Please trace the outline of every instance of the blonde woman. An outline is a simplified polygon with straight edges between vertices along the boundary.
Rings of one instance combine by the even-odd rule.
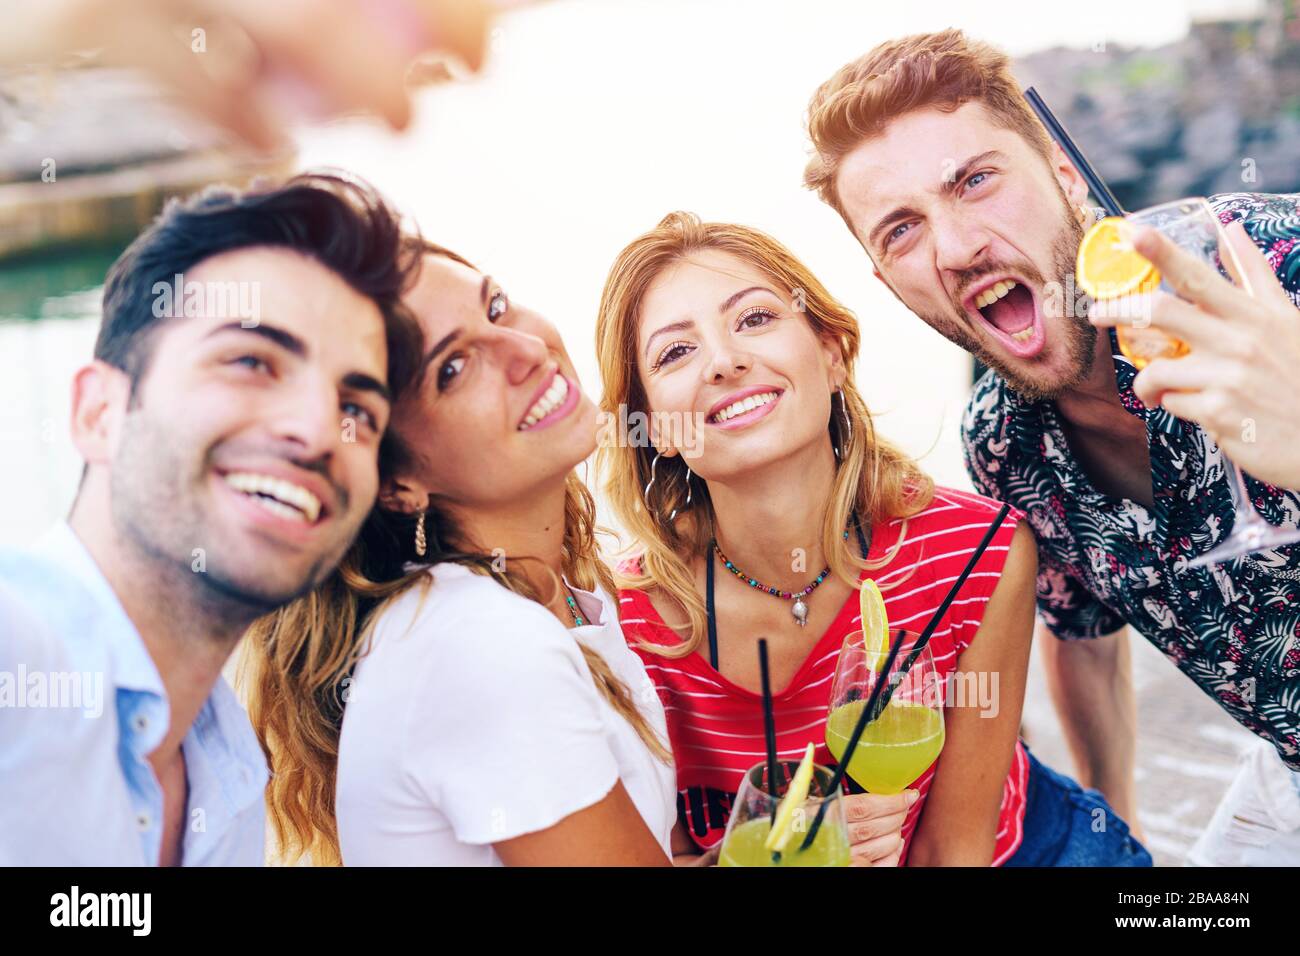
[[[875,434],[870,416],[853,382],[860,333],[856,320],[786,248],[759,231],[674,213],[622,251],[610,271],[600,306],[596,344],[604,380],[603,411],[619,421],[649,420],[653,445],[620,439],[600,450],[609,498],[621,522],[637,538],[638,557],[624,564],[619,613],[666,706],[681,808],[676,853],[718,845],[742,772],[762,759],[764,744],[756,640],[768,637],[780,755],[798,755],[813,741],[819,763],[833,763],[824,742],[831,679],[843,638],[859,624],[856,590],[870,576],[883,590],[891,625],[918,630],[926,624],[999,508],[979,495],[936,487],[914,462]],[[947,703],[947,743],[935,764],[894,800],[900,830],[849,818],[855,856],[889,864],[1135,865],[1149,858],[1101,798],[1040,765],[1017,736],[1033,622],[1036,555],[1032,535],[1012,511],[933,634],[931,646],[940,679],[965,672],[995,689],[988,700]],[[1099,808],[1108,824],[1101,833],[1091,825]]]
[[[573,470],[595,449],[597,415],[553,326],[535,313],[511,304],[498,284],[446,250],[428,247],[419,281],[407,300],[422,325],[425,351],[417,384],[397,401],[381,457],[381,495],[358,543],[327,584],[258,624],[245,642],[250,713],[274,771],[267,798],[273,830],[287,862],[308,854],[315,863],[473,865],[667,865],[676,794],[662,707],[620,631],[611,575],[597,556],[592,498]]]

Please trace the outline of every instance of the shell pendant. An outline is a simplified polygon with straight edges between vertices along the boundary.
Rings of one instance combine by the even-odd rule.
[[[792,615],[797,624],[802,627],[806,625],[808,611],[808,607],[801,596],[794,601],[791,607]]]

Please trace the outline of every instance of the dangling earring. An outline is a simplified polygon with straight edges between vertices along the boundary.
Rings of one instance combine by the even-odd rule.
[[[418,516],[415,531],[415,541],[414,543],[416,555],[422,557],[426,555],[427,549],[427,544],[425,528],[425,521],[426,513],[422,510]]]
[[[692,496],[691,478],[692,473],[688,464],[687,469],[686,483],[687,489],[687,498],[685,503],[683,509],[690,507]],[[669,522],[674,521],[679,509],[674,509],[670,515]]]
[[[657,452],[652,462],[651,477],[649,481],[643,489],[643,497],[649,509],[649,492],[656,479],[655,473],[658,461],[663,454]],[[688,465],[687,470],[687,489],[688,493],[686,502],[684,507],[690,507],[692,492],[690,481],[691,475],[691,471]],[[674,509],[671,513],[669,519],[669,524],[673,521],[679,509]]]
[[[841,400],[843,417],[845,424],[845,447],[847,447],[847,443],[851,438],[852,430],[847,408],[847,400],[841,388],[836,391]],[[843,454],[839,446],[833,446],[837,459],[842,460]]]
[[[659,458],[661,457],[661,453],[657,452],[652,462],[651,476],[649,481],[645,486],[643,490],[643,498],[648,504],[649,492],[655,481],[655,472]]]

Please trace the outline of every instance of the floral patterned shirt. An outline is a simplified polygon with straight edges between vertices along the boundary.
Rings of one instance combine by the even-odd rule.
[[[1038,609],[1050,631],[1066,640],[1099,637],[1130,623],[1244,726],[1273,743],[1287,766],[1300,771],[1300,545],[1257,553],[1227,564],[1189,569],[1186,562],[1220,542],[1230,530],[1234,511],[1221,450],[1199,426],[1142,404],[1131,388],[1137,370],[1120,352],[1110,332],[1120,398],[1125,410],[1146,422],[1152,472],[1154,507],[1100,493],[1071,454],[1054,401],[1025,401],[993,370],[977,382],[962,422],[966,464],[977,490],[1024,510],[1039,542]],[[1241,194],[1218,195],[1209,201],[1224,223],[1239,219],[1269,259],[1285,289],[1300,308],[1300,195]],[[1300,494],[1246,477],[1253,502],[1269,523],[1290,528],[1300,524]]]

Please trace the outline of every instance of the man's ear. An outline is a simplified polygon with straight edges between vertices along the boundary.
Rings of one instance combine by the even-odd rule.
[[[422,488],[404,475],[394,475],[382,478],[378,498],[379,506],[385,510],[405,515],[414,515],[428,508],[430,496],[428,490]]]
[[[88,466],[107,465],[113,460],[120,438],[122,420],[130,403],[132,385],[129,376],[125,372],[98,359],[78,369],[74,376],[72,386],[71,437],[79,453]]]
[[[1062,149],[1059,144],[1053,143],[1051,161],[1053,172],[1073,209],[1077,213],[1078,207],[1086,203],[1089,191],[1086,182]]]

